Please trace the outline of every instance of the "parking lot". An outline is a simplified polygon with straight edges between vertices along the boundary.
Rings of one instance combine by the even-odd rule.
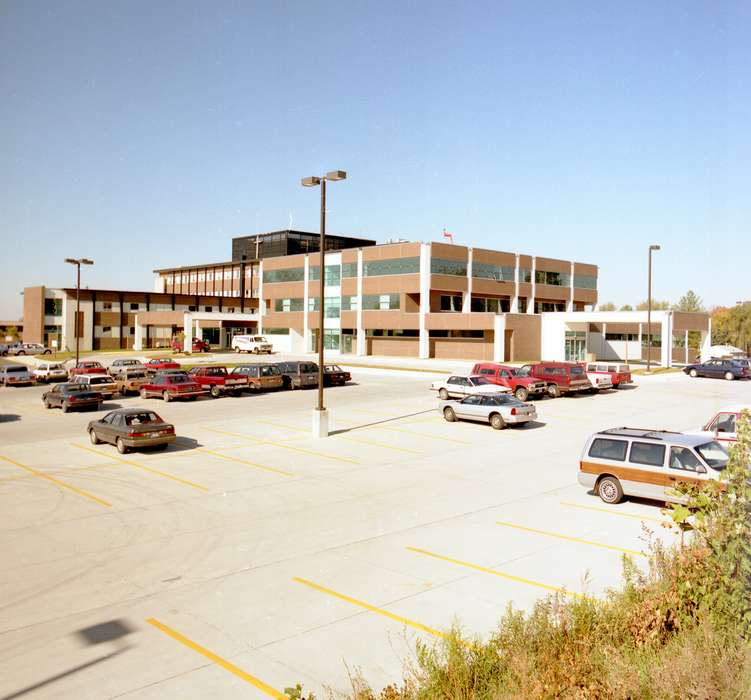
[[[680,373],[639,377],[633,387],[601,394],[535,401],[540,420],[529,426],[496,431],[479,423],[446,423],[435,409],[438,400],[426,387],[441,374],[352,367],[352,384],[325,390],[333,435],[320,441],[309,437],[315,391],[284,392],[171,403],[135,398],[109,400],[98,413],[67,413],[42,408],[43,386],[0,390],[0,698],[283,697],[282,690],[299,682],[312,691],[348,689],[348,675],[359,668],[375,686],[398,680],[418,638],[432,640],[456,623],[471,637],[488,635],[509,603],[526,610],[546,594],[601,596],[619,583],[623,553],[642,565],[649,535],[672,541],[658,503],[630,501],[608,507],[576,483],[577,463],[586,437],[599,428],[622,426],[684,430],[701,426],[721,405],[751,401],[751,382],[691,379]],[[175,425],[179,438],[164,452],[134,452],[122,456],[110,445],[92,446],[85,431],[88,421],[117,406],[147,406]]]

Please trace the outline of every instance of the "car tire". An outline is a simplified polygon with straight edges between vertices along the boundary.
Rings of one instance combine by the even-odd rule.
[[[17,352],[16,355],[19,356],[25,355],[25,351],[21,350]]]
[[[443,400],[447,400],[449,397],[448,391],[444,388],[441,388],[438,394],[440,399]]]
[[[90,429],[89,434],[90,440],[93,445],[98,445],[102,442],[101,441],[96,435],[96,433],[94,429]]]
[[[448,422],[456,422],[456,415],[454,411],[451,407],[444,407],[443,413],[444,419]]]
[[[491,415],[489,421],[492,428],[496,430],[501,430],[505,428],[506,424],[502,417],[496,413]]]
[[[620,385],[620,383],[614,383],[612,386],[613,389],[619,389]]]
[[[116,445],[117,451],[121,454],[126,454],[128,450],[128,448],[124,443],[122,439],[123,438],[118,437],[116,440]]]
[[[529,394],[527,388],[520,386],[514,390],[514,396],[520,401],[525,402],[528,398]]]
[[[729,371],[725,373],[724,377],[726,380],[731,381],[735,379],[735,375],[731,372]]]
[[[51,354],[51,350],[47,349],[45,349],[42,354],[44,355],[48,355]]]
[[[169,392],[168,391],[164,391],[162,395],[163,399],[165,403],[169,402],[171,400],[171,396]]]
[[[69,411],[69,407],[67,403],[63,401],[61,405],[61,408],[63,413],[67,413]]]
[[[239,354],[241,353],[241,349],[239,347],[235,347],[234,349],[237,354]]]
[[[693,378],[699,377],[698,376],[698,371],[694,368],[693,368],[689,371],[689,375]]]
[[[552,384],[548,386],[547,391],[548,395],[552,398],[558,398],[562,395],[559,388],[556,384]]]
[[[218,386],[219,385],[212,385],[210,388],[210,394],[212,398],[219,398],[221,394],[220,390]]]
[[[618,504],[623,498],[623,490],[619,481],[616,477],[610,476],[605,476],[597,483],[596,490],[597,494],[603,502],[610,504]]]

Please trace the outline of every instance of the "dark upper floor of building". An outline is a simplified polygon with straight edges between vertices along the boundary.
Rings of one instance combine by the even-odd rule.
[[[293,230],[283,230],[259,234],[232,238],[232,261],[237,262],[315,252],[320,251],[320,234]],[[332,234],[326,234],[326,250],[330,251],[373,246],[377,243],[373,240]]]

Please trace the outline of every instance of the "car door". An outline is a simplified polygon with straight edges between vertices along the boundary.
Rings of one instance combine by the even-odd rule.
[[[664,497],[666,478],[665,460],[666,456],[666,445],[644,441],[634,440],[631,444],[629,452],[629,468],[628,481],[632,482],[630,486],[632,495],[661,501]]]
[[[498,371],[498,384],[505,387],[511,388],[511,373],[507,370],[503,369]]]
[[[482,420],[479,415],[481,410],[481,395],[470,395],[457,403],[456,412],[459,417],[470,420]]]
[[[61,406],[61,394],[59,386],[54,386],[47,396],[47,400],[50,406]]]
[[[715,439],[721,442],[733,442],[737,441],[736,423],[737,414],[732,412],[720,412],[709,427],[709,430],[714,433]]]
[[[678,494],[675,489],[681,482],[696,486],[707,480],[706,469],[699,458],[692,449],[682,446],[671,446],[668,465],[668,477],[665,485],[663,498],[667,500],[686,502],[686,498]]]
[[[114,442],[112,427],[112,422],[115,414],[111,413],[106,415],[99,421],[94,424],[94,429],[97,437],[103,442],[110,443]]]
[[[460,382],[461,378],[456,376],[450,376],[446,383],[446,389],[449,395],[454,397],[461,398],[464,396],[464,392],[462,389]]]

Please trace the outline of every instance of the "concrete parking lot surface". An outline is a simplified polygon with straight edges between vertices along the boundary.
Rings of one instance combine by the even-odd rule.
[[[643,565],[648,535],[671,541],[658,503],[629,501],[608,507],[576,483],[577,461],[586,436],[598,429],[622,425],[677,429],[697,428],[723,404],[751,401],[751,383],[690,379],[681,374],[642,377],[634,387],[601,395],[537,401],[539,421],[524,428],[499,431],[475,423],[446,423],[436,411],[430,373],[353,369],[353,384],[325,391],[334,435],[321,441],[310,438],[310,418],[316,392],[298,391],[181,403],[131,398],[108,401],[97,414],[45,411],[41,402],[42,387],[0,389],[0,698],[126,698],[281,697],[283,689],[301,681],[307,690],[348,689],[348,672],[359,667],[375,686],[398,679],[417,639],[435,639],[456,622],[469,636],[490,634],[508,603],[525,610],[546,594],[599,596],[620,583],[621,557],[626,553]],[[179,438],[167,451],[118,454],[112,446],[90,444],[85,424],[112,407],[146,405],[176,425]]]

